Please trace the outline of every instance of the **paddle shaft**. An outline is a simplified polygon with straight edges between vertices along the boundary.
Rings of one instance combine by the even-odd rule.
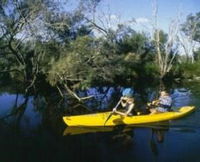
[[[113,114],[113,112],[111,112],[108,117],[104,123],[104,127],[105,125],[110,118]],[[117,104],[113,109],[115,109],[120,105],[121,101],[121,98]]]

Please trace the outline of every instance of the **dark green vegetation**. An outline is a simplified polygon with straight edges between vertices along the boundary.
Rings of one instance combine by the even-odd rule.
[[[194,105],[199,108],[199,99],[200,93],[198,77],[200,76],[200,49],[191,47],[199,42],[200,14],[190,15],[182,24],[179,33],[175,35],[176,41],[170,41],[171,35],[155,27],[153,33],[135,31],[132,26],[120,23],[114,28],[108,26],[104,20],[95,16],[99,12],[98,7],[100,0],[81,0],[70,9],[68,1],[63,0],[0,0],[0,130],[0,161],[75,161],[118,161],[122,159],[126,161],[191,161],[200,161],[198,156],[200,138],[199,133],[199,110],[186,118],[170,122],[171,128],[165,132],[165,137],[157,142],[156,138],[159,133],[154,127],[141,129],[133,128],[128,132],[118,127],[114,132],[88,134],[77,136],[63,136],[63,132],[66,126],[62,120],[63,116],[69,114],[86,114],[113,108],[119,100],[120,94],[120,86],[133,86],[137,93],[143,105],[154,99],[149,94],[156,94],[160,80],[177,81],[184,79],[196,80],[196,83],[190,82],[184,83],[183,87],[191,89],[195,97],[188,98],[176,97],[178,103],[185,105]],[[95,97],[82,103],[83,97],[94,94]],[[167,82],[169,89],[178,88],[172,86],[171,82]],[[89,87],[95,87],[87,90],[94,93],[87,94],[84,90]],[[191,46],[187,46],[183,38],[187,38]],[[178,44],[183,47],[184,53],[178,50]]]
[[[42,88],[57,91],[62,97],[67,93],[81,101],[81,99],[75,92],[89,87],[105,85],[121,85],[123,86],[136,84],[137,81],[153,81],[163,79],[173,79],[188,78],[192,79],[200,77],[200,49],[193,48],[191,53],[187,50],[190,49],[184,43],[182,37],[187,38],[192,43],[200,43],[200,13],[188,16],[186,21],[182,24],[180,34],[176,34],[172,40],[172,36],[155,27],[154,33],[143,33],[133,30],[129,25],[119,24],[116,29],[109,28],[101,25],[99,20],[96,20],[95,13],[97,13],[100,0],[81,0],[73,10],[67,10],[66,4],[58,3],[52,0],[38,0],[34,1],[30,0],[3,0],[0,4],[0,74],[2,85],[4,81],[17,83],[23,93],[36,92]],[[177,44],[182,44],[184,49],[185,55],[180,55]],[[179,35],[179,43],[174,41]],[[149,35],[153,35],[152,39]]]

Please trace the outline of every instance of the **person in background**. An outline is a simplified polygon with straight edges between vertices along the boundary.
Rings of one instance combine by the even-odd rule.
[[[150,115],[153,114],[167,112],[171,110],[172,103],[172,99],[169,94],[168,92],[163,90],[163,91],[160,92],[160,96],[159,99],[154,101],[149,105],[147,105],[151,107],[153,106],[157,108],[150,108]]]
[[[135,102],[133,95],[134,92],[133,91],[131,88],[125,88],[122,93],[123,96],[120,98],[121,106],[126,110],[124,111],[117,111],[117,108],[115,108],[114,107],[113,112],[118,114],[120,115],[127,116],[131,116],[133,115],[132,111],[133,111],[135,105],[134,100]]]

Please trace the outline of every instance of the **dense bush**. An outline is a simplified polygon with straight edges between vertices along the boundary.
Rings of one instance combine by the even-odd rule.
[[[200,77],[200,67],[199,69],[200,65],[200,61],[198,61],[194,63],[181,63],[183,64],[179,65],[180,71],[183,73],[181,73],[183,77],[189,79],[187,78],[191,79],[195,79],[196,77]]]

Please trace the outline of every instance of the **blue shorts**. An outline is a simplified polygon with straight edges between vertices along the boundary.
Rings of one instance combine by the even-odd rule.
[[[157,107],[156,110],[160,112],[167,112],[169,111],[165,108],[161,107]]]

